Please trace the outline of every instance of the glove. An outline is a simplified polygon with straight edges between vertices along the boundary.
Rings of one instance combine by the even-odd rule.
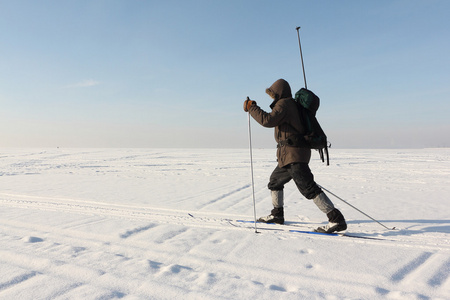
[[[244,107],[243,107],[245,112],[248,112],[250,108],[252,105],[256,105],[256,101],[250,100],[248,96],[247,98],[244,102]]]

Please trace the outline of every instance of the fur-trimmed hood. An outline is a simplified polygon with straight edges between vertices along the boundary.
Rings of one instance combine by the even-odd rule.
[[[273,108],[273,107],[278,100],[286,98],[292,98],[292,96],[291,89],[289,84],[286,80],[282,79],[279,79],[272,84],[272,86],[266,89],[266,93],[274,100],[270,107]]]

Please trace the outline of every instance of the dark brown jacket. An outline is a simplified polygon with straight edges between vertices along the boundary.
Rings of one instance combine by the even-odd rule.
[[[301,134],[305,134],[305,130],[302,124],[295,101],[292,97],[291,90],[288,82],[282,79],[279,79],[269,88],[265,91],[275,99],[270,106],[272,110],[269,114],[256,105],[252,105],[249,110],[252,117],[262,126],[271,128],[275,126],[275,139],[277,144],[293,135]],[[277,157],[279,167],[283,167],[292,163],[300,162],[309,163],[311,155],[311,150],[306,148],[299,148],[286,145],[277,148]]]

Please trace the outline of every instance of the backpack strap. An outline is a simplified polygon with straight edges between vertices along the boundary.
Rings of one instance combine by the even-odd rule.
[[[320,155],[320,159],[321,159],[323,163],[324,161],[324,154],[323,149],[318,149],[319,155]]]
[[[327,156],[326,157],[327,166],[329,166],[329,159],[328,146],[327,146],[322,149],[317,149],[317,150],[319,153],[320,157],[323,163],[324,161],[325,163],[325,159],[324,156]],[[325,153],[325,155],[323,154]]]

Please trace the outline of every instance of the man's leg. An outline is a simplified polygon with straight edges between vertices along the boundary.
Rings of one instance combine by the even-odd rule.
[[[277,166],[272,173],[270,177],[270,182],[269,180],[268,188],[272,191],[282,190],[284,189],[284,185],[289,182],[292,178],[290,173],[288,172],[287,168],[281,168]]]
[[[292,178],[293,178],[296,185],[301,194],[308,199],[313,199],[322,192],[319,186],[315,183],[313,175],[307,163],[296,163],[288,166],[287,170]]]
[[[284,185],[292,179],[289,173],[285,168],[281,168],[277,166],[271,174],[269,183],[268,187],[271,191],[271,195],[273,208],[270,215],[263,217],[258,219],[259,222],[284,224],[284,208],[283,210],[284,202],[284,192],[283,194]]]
[[[299,190],[307,199],[312,199],[318,208],[327,215],[329,222],[327,225],[317,228],[316,231],[321,232],[331,233],[335,231],[341,231],[346,229],[347,227],[344,217],[340,211],[336,209],[331,201],[328,197],[314,181],[314,177],[307,163],[299,163],[291,165],[290,164],[289,171]]]

